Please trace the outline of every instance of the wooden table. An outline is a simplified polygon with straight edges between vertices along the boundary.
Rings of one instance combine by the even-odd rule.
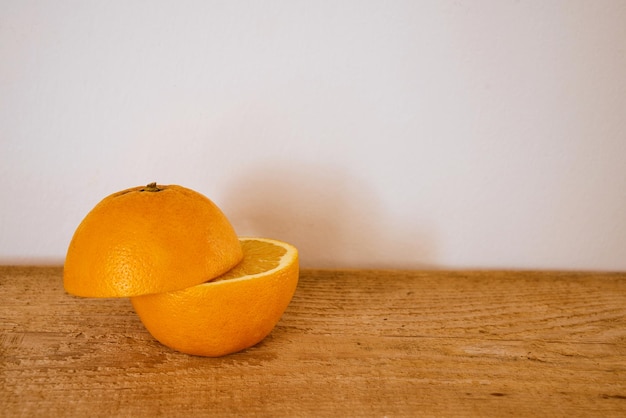
[[[626,416],[626,273],[606,273],[438,271],[420,272],[303,270],[299,287],[288,310],[270,336],[252,349],[218,359],[195,357],[175,352],[157,343],[143,327],[127,299],[83,299],[69,296],[63,292],[61,267],[0,267],[0,416],[290,416]]]

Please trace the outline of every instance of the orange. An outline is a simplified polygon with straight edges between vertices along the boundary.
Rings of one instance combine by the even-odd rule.
[[[130,188],[110,195],[97,204],[82,221],[75,232],[68,248],[64,268],[64,285],[67,292],[73,295],[91,297],[125,297],[174,291],[199,284],[223,274],[240,262],[243,256],[241,245],[232,226],[226,217],[214,203],[202,194],[177,185],[158,185],[152,183],[147,186]]]
[[[276,240],[257,238],[241,238],[244,255],[242,262],[224,275],[212,281],[178,291],[141,296],[131,298],[134,309],[152,336],[168,347],[188,354],[215,357],[233,353],[255,345],[271,332],[290,302],[298,283],[298,252],[293,246]]]

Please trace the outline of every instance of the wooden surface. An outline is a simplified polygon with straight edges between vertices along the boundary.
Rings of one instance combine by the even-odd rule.
[[[0,416],[341,416],[626,416],[626,274],[511,272],[453,272],[303,271],[297,293],[278,326],[266,340],[249,350],[218,359],[194,357],[174,352],[154,341],[143,327],[126,299],[84,299],[68,296],[62,289],[62,268],[0,267]]]

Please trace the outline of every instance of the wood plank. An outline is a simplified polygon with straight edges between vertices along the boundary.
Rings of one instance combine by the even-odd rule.
[[[283,416],[626,416],[626,273],[436,271],[424,272],[303,270],[296,295],[274,332],[260,344],[242,352],[215,360],[177,353],[155,342],[143,327],[127,299],[87,299],[71,297],[63,292],[61,267],[0,267],[0,416],[152,416],[156,415]]]

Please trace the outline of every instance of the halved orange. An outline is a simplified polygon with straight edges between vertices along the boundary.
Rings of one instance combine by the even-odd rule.
[[[132,305],[147,329],[161,343],[175,350],[194,355],[216,357],[236,352],[255,345],[267,336],[278,322],[291,300],[297,286],[299,269],[297,249],[289,244],[275,240],[262,238],[240,238],[244,255],[242,261],[230,271],[212,281],[177,291],[131,297]]]
[[[68,248],[64,269],[64,285],[67,292],[74,295],[89,297],[124,297],[173,291],[196,285],[212,279],[228,271],[241,261],[243,254],[238,238],[231,224],[219,208],[205,196],[193,190],[176,185],[159,185],[152,183],[147,186],[130,188],[110,195],[97,204],[86,216],[76,230]]]

